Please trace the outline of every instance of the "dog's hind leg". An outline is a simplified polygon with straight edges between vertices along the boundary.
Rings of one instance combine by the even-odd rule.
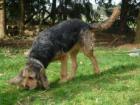
[[[90,60],[91,61],[96,74],[99,74],[100,72],[99,68],[98,63],[94,54],[93,51],[89,51],[85,50],[84,53]]]
[[[66,82],[67,80],[67,62],[68,58],[66,53],[65,55],[62,56],[60,60],[61,64],[61,68],[60,75],[61,76],[60,79],[60,83]]]
[[[94,70],[95,68],[95,73],[98,74],[99,74],[100,71],[98,65],[96,58],[93,52],[95,41],[94,33],[93,33],[89,30],[87,30],[83,32],[82,35],[81,39],[83,39],[81,41],[82,45],[81,43],[82,47],[82,50],[85,55],[91,60]]]
[[[75,51],[70,53],[71,61],[71,73],[68,79],[70,80],[74,78],[75,77],[78,65],[77,61],[77,57],[78,51]]]

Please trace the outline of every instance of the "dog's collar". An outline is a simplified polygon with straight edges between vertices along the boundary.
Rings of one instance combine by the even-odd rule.
[[[34,62],[40,65],[42,69],[43,68],[44,69],[45,68],[43,64],[38,60],[33,58],[30,58],[29,60]]]

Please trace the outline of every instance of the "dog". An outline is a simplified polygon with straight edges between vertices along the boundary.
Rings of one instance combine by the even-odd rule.
[[[112,25],[115,20],[120,14],[120,8],[116,7],[113,11],[112,15],[109,18],[106,22],[102,23],[93,24],[89,24],[77,19],[73,19],[64,21],[48,29],[43,30],[45,31],[40,32],[38,36],[33,43],[32,47],[28,56],[27,62],[25,68],[14,78],[10,80],[10,83],[13,84],[18,85],[24,88],[31,89],[42,87],[47,89],[49,86],[48,80],[46,75],[45,74],[45,70],[50,63],[54,61],[58,60],[61,62],[60,81],[62,83],[72,79],[75,77],[78,64],[77,63],[77,55],[79,51],[82,51],[86,57],[87,56],[89,58],[93,66],[95,73],[98,74],[100,73],[99,67],[96,58],[94,54],[95,35],[95,31],[100,30],[108,29]],[[67,71],[67,66],[68,56],[70,56],[72,63],[71,72],[70,76],[68,76]]]

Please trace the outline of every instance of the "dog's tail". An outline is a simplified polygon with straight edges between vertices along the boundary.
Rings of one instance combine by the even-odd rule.
[[[94,31],[106,30],[106,29],[110,28],[115,21],[120,15],[121,11],[120,7],[115,7],[113,10],[113,12],[111,16],[104,22],[100,23],[95,23],[90,25],[91,29]]]

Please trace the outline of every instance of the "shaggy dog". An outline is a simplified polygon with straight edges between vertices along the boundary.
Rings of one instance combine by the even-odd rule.
[[[63,22],[41,32],[39,34],[35,41],[34,41],[28,57],[28,59],[25,68],[21,71],[19,75],[9,81],[13,84],[19,85],[25,88],[32,89],[39,87],[48,88],[48,82],[47,77],[45,74],[45,69],[52,61],[59,60],[61,63],[61,69],[60,73],[61,77],[60,82],[66,82],[66,81],[74,78],[77,68],[77,55],[79,51],[81,51],[90,59],[95,71],[98,74],[100,72],[96,58],[93,52],[95,40],[94,35],[94,31],[99,30],[106,29],[110,27],[115,20],[119,15],[120,14],[120,10],[119,8],[115,8],[112,15],[111,16],[106,22],[99,24],[88,24],[80,20],[76,19],[69,20],[63,21]],[[71,75],[69,76],[68,77],[67,70],[67,65],[68,57],[69,55],[72,61]]]

